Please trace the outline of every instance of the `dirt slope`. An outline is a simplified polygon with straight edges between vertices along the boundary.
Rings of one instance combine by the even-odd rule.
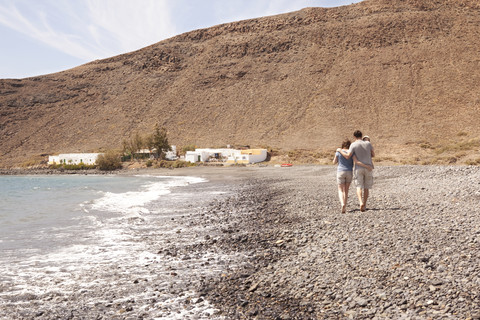
[[[122,140],[136,132],[151,131],[156,121],[167,128],[171,143],[178,145],[194,144],[205,147],[229,144],[245,144],[291,150],[295,149],[330,150],[357,128],[371,136],[380,155],[413,154],[459,140],[474,142],[471,151],[476,153],[478,144],[475,135],[479,130],[480,88],[480,5],[474,0],[367,0],[361,3],[335,8],[307,8],[298,12],[225,24],[183,34],[137,51],[94,62],[56,74],[18,80],[0,80],[0,166],[15,165],[39,155],[60,152],[85,152],[120,147]]]

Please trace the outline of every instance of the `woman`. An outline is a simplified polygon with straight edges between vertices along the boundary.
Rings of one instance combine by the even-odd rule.
[[[337,151],[334,158],[333,163],[336,164],[338,163],[337,172],[337,176],[338,192],[341,205],[341,212],[344,213],[346,212],[346,206],[348,198],[348,193],[351,182],[352,182],[354,157],[347,159],[338,151]],[[347,138],[342,144],[341,149],[348,153],[351,142]]]

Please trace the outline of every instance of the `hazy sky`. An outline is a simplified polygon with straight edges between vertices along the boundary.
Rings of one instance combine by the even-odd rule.
[[[50,73],[68,69],[95,60],[109,57],[139,49],[178,34],[223,23],[293,11],[308,7],[327,7],[347,5],[361,0],[0,0],[0,34],[1,38],[0,61],[0,78],[20,78]]]

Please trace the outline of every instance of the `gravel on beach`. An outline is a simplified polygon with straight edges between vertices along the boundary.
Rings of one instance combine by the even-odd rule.
[[[258,170],[250,188],[237,198],[232,208],[242,209],[246,213],[230,212],[228,201],[214,209],[224,214],[218,220],[227,233],[215,244],[231,251],[250,252],[249,260],[239,269],[212,280],[199,290],[229,318],[288,319],[333,319],[337,318],[370,319],[406,318],[411,319],[480,319],[480,309],[480,169],[476,167],[401,166],[397,167],[379,167],[375,172],[376,180],[365,212],[360,212],[354,186],[351,187],[347,214],[341,214],[334,177],[336,172],[328,167],[302,167]]]
[[[296,166],[289,168],[261,167],[209,169],[215,172],[208,187],[217,190],[231,190],[214,198],[204,198],[200,208],[184,211],[148,229],[162,228],[169,231],[141,235],[146,229],[139,227],[136,241],[145,243],[145,251],[150,253],[141,264],[128,267],[117,264],[90,271],[82,281],[95,280],[86,290],[54,292],[40,296],[30,295],[11,297],[11,301],[3,305],[10,313],[0,313],[6,319],[251,319],[480,319],[480,167],[393,166],[375,168],[375,182],[365,212],[360,212],[353,184],[350,189],[347,214],[340,213],[334,166]],[[212,176],[210,172],[194,169],[170,172],[175,174]],[[95,285],[96,281],[112,285]],[[0,293],[7,288],[0,284]],[[142,222],[132,221],[136,226]]]

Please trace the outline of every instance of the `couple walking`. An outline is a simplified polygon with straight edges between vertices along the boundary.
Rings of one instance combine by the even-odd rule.
[[[352,144],[348,139],[342,143],[342,147],[337,149],[333,162],[338,163],[337,174],[338,191],[342,213],[346,213],[346,208],[349,188],[353,177],[357,188],[356,192],[359,200],[360,208],[362,212],[366,210],[366,204],[369,194],[369,190],[373,185],[373,163],[372,159],[375,155],[373,147],[368,136],[363,137],[362,132],[357,129],[354,133],[355,140]]]

